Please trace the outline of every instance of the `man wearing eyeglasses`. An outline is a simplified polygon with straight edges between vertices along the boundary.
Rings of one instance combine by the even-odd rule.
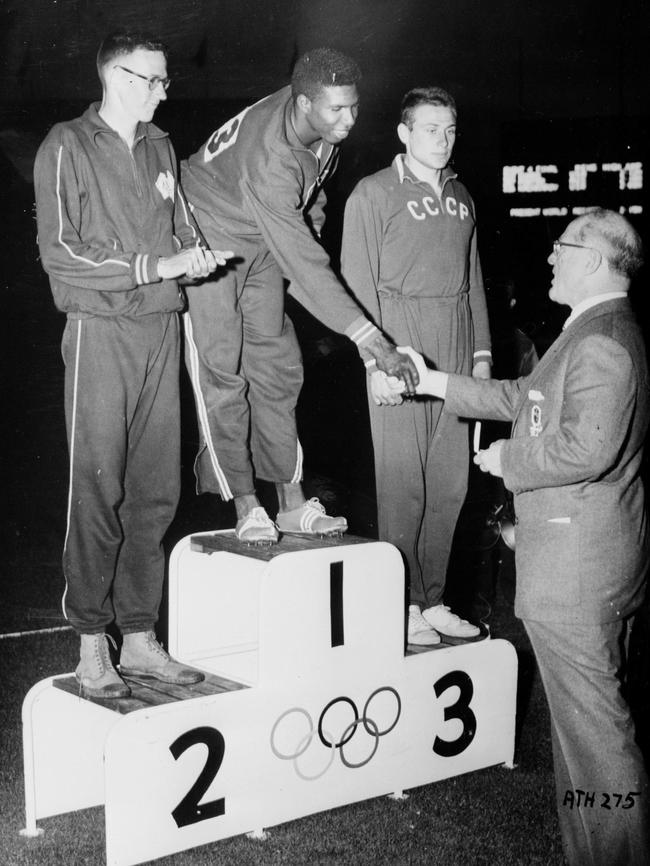
[[[34,168],[39,248],[57,308],[68,315],[62,345],[65,368],[65,405],[70,461],[67,525],[63,561],[66,586],[62,609],[81,639],[81,659],[76,672],[83,693],[95,698],[127,697],[130,690],[113,665],[105,631],[114,623],[122,634],[121,673],[147,675],[169,683],[190,684],[203,680],[203,675],[172,660],[155,639],[154,630],[161,599],[164,567],[162,539],[175,513],[180,488],[179,375],[179,311],[184,305],[177,279],[203,279],[229,256],[204,249],[178,185],[175,155],[167,135],[150,122],[168,87],[166,47],[143,33],[118,32],[104,39],[96,59],[104,97],[77,119],[54,126],[39,149]]]
[[[514,495],[517,584],[515,612],[524,622],[535,653],[550,708],[558,812],[566,857],[571,866],[647,866],[650,843],[648,836],[648,777],[635,738],[630,711],[619,690],[633,616],[643,601],[648,563],[648,529],[641,469],[644,443],[650,421],[650,386],[643,338],[627,297],[631,280],[642,264],[642,244],[637,232],[619,213],[598,209],[574,220],[555,243],[548,261],[554,271],[549,298],[572,309],[561,333],[530,375],[516,380],[482,382],[425,368],[421,357],[410,351],[421,373],[418,392],[444,398],[451,411],[470,417],[514,422],[510,440],[497,440],[474,458],[481,469],[501,478]]]

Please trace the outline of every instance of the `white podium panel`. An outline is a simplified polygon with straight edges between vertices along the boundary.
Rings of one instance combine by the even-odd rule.
[[[116,711],[65,693],[50,680],[36,686],[25,701],[31,729],[26,732],[26,790],[36,791],[28,808],[28,826],[40,817],[100,802],[99,780],[104,779],[107,861],[110,866],[128,866],[185,849],[382,794],[388,794],[499,763],[513,764],[517,656],[508,641],[492,640],[410,653],[404,651],[404,578],[401,558],[393,546],[350,538],[326,542],[283,541],[270,551],[241,551],[226,532],[186,538],[174,550],[170,565],[169,648],[173,655],[206,671],[206,683],[185,689],[181,699],[146,705],[139,692],[140,706]],[[78,737],[85,754],[75,778],[87,775],[74,798],[57,798],[55,779]],[[57,739],[44,728],[65,729],[74,715],[73,731],[49,770],[48,753]],[[90,724],[89,713],[100,713],[103,722]],[[150,688],[162,694],[168,688],[159,683]]]

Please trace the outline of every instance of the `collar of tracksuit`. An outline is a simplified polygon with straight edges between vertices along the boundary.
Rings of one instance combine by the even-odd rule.
[[[402,184],[407,180],[417,184],[422,183],[427,183],[419,178],[410,170],[405,161],[405,153],[398,153],[393,160],[393,166],[397,172],[400,184]],[[456,179],[458,175],[451,167],[447,166],[442,170],[441,177],[441,190],[445,185],[449,180]]]
[[[107,124],[102,118],[99,113],[100,102],[97,102],[90,105],[85,114],[85,118],[90,124],[92,128],[92,136],[94,141],[101,134],[106,134],[119,137],[119,133]],[[134,140],[134,146],[144,138],[155,139],[159,139],[168,137],[168,133],[162,130],[152,123],[146,123],[138,122],[136,133]]]

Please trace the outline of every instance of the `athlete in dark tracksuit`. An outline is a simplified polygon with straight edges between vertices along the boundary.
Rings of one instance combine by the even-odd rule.
[[[348,285],[379,327],[399,345],[416,347],[437,369],[469,374],[477,360],[490,359],[490,337],[480,265],[477,250],[474,202],[451,168],[442,169],[440,196],[410,171],[400,153],[390,167],[360,181],[346,204],[341,266]],[[469,462],[468,422],[446,411],[442,401],[416,399],[394,406],[377,405],[371,398],[369,403],[375,458],[379,538],[397,546],[406,558],[410,581],[410,602],[426,610],[441,604],[454,531],[467,490]]]
[[[201,149],[182,164],[182,184],[203,235],[210,246],[235,250],[234,266],[216,282],[206,282],[188,290],[189,315],[185,315],[188,363],[194,387],[203,443],[196,465],[199,492],[219,493],[226,500],[254,491],[253,466],[259,479],[297,484],[302,478],[302,453],[295,425],[295,408],[303,377],[301,357],[292,323],[285,314],[283,278],[290,279],[290,291],[310,312],[329,327],[350,337],[361,349],[379,333],[339,283],[329,265],[329,258],[317,239],[324,220],[322,184],[335,168],[339,147],[323,141],[319,154],[302,144],[291,123],[292,94],[289,85],[243,111],[216,131]]]
[[[55,125],[39,149],[35,165],[39,249],[57,308],[68,315],[62,347],[65,364],[65,407],[70,459],[70,480],[64,562],[66,585],[64,613],[79,634],[97,634],[114,620],[123,634],[148,631],[157,622],[164,572],[162,539],[175,513],[180,489],[179,372],[179,326],[177,313],[184,305],[176,280],[157,277],[158,260],[197,244],[198,234],[177,185],[175,156],[168,135],[151,123],[140,123],[132,152],[119,134],[102,120],[95,103],[79,119]]]

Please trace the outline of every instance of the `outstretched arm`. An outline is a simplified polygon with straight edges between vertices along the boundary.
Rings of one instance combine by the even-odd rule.
[[[417,389],[417,394],[427,394],[442,399],[446,396],[448,381],[448,374],[427,367],[422,356],[410,347],[399,347],[397,351],[410,355],[418,371],[420,380]],[[504,440],[496,440],[486,449],[478,451],[473,457],[473,461],[482,471],[498,477],[503,477],[503,471],[501,465],[501,453]]]
[[[341,252],[341,266],[342,274],[350,291],[378,328],[382,328],[381,312],[378,295],[382,240],[384,232],[383,223],[385,208],[385,192],[365,179],[359,183],[346,203]],[[359,351],[371,377],[377,368],[388,376],[395,376],[403,382],[403,391],[409,396],[414,396],[418,378],[417,372],[410,356],[400,356],[392,342],[382,332],[375,332]]]

